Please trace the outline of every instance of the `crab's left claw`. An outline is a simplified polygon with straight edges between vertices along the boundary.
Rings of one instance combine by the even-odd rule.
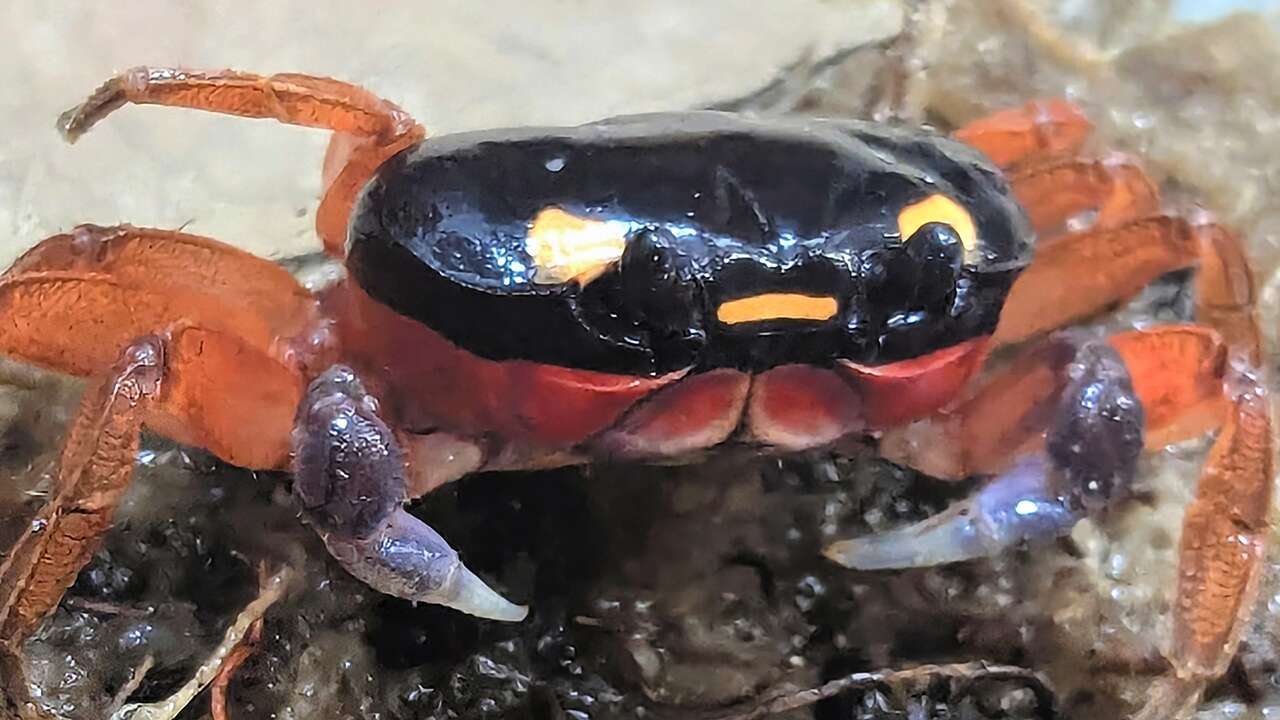
[[[1090,344],[1081,348],[1069,369],[1070,377],[1049,427],[1044,451],[1026,458],[1007,471],[995,477],[974,495],[956,503],[938,515],[906,527],[832,544],[823,553],[838,563],[858,570],[929,566],[995,555],[1022,542],[1064,535],[1089,512],[1104,509],[1108,503],[1124,496],[1133,478],[1143,445],[1144,411],[1120,356],[1106,344]]]
[[[477,617],[501,621],[516,622],[524,620],[528,612],[527,607],[513,604],[492,589],[461,562],[455,550],[432,528],[402,509],[395,509],[384,525],[366,537],[352,537],[335,533],[324,535],[325,544],[336,560],[350,573],[381,592],[411,600],[446,606]]]
[[[527,616],[527,608],[508,602],[462,563],[457,553],[436,531],[400,507],[405,499],[405,457],[391,430],[376,414],[376,404],[349,368],[335,365],[311,384],[300,410],[294,434],[295,491],[310,522],[315,526],[332,555],[347,571],[378,591],[406,599],[442,605],[479,617],[503,621],[521,621]]]

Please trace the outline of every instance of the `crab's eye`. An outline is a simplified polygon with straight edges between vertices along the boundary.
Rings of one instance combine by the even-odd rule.
[[[676,241],[666,229],[644,228],[636,233],[629,243],[620,263],[622,286],[628,301],[650,321],[673,329],[686,330],[692,322],[698,306],[696,299],[697,290],[694,284],[686,281],[678,267],[681,260],[675,251]]]
[[[526,250],[534,263],[533,280],[539,284],[564,284],[572,281],[583,287],[602,274],[621,259],[626,247],[627,225],[621,222],[584,219],[555,207],[549,207],[540,211],[530,224],[526,239]]]
[[[949,227],[958,239],[966,253],[972,253],[978,249],[978,240],[975,224],[969,212],[961,205],[945,195],[935,194],[905,207],[898,214],[898,228],[902,238],[909,245],[922,228],[930,224],[941,224]]]
[[[907,241],[905,250],[915,274],[914,302],[924,306],[945,300],[954,292],[957,275],[960,270],[966,249],[961,236],[952,225],[932,221],[918,229]]]

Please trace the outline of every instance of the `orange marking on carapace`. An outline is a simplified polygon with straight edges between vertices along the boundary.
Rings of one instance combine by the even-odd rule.
[[[526,240],[526,249],[536,266],[534,282],[556,284],[574,282],[585,285],[603,273],[614,263],[620,260],[626,247],[627,227],[622,223],[581,218],[555,207],[540,210],[530,225]]]
[[[839,305],[835,298],[828,296],[812,296],[790,293],[767,293],[723,302],[717,310],[717,318],[721,323],[729,325],[778,319],[822,321],[830,319],[836,315]]]
[[[958,203],[945,195],[935,194],[901,209],[898,216],[899,231],[903,242],[908,241],[913,234],[926,224],[935,223],[945,224],[953,229],[959,237],[966,251],[976,251],[978,241],[975,223],[967,210]]]

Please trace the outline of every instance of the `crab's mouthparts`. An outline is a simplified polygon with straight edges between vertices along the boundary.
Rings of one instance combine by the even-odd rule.
[[[720,304],[717,309],[717,318],[721,324],[730,325],[779,320],[825,321],[835,317],[839,310],[839,301],[833,296],[817,296],[793,293],[764,293],[727,301]]]

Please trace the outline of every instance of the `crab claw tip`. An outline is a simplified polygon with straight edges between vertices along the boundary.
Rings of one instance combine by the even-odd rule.
[[[989,549],[977,533],[967,511],[957,509],[914,525],[833,543],[822,550],[825,556],[835,562],[851,569],[874,570],[929,566],[971,559],[989,553]]]
[[[459,565],[452,581],[452,587],[446,598],[436,602],[477,617],[506,622],[519,622],[524,620],[529,612],[527,606],[517,605],[507,600],[491,588],[481,579],[463,565]]]

